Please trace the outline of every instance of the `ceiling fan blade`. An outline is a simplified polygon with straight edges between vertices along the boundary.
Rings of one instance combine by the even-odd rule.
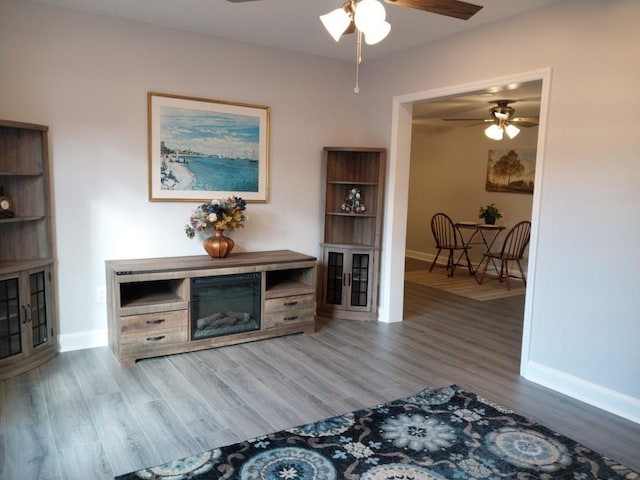
[[[462,122],[472,122],[470,121],[479,122],[493,122],[496,120],[491,119],[471,118],[443,118],[442,121],[449,122],[453,122],[457,121]]]
[[[469,19],[484,7],[457,0],[385,0],[385,2],[390,4],[417,9],[429,12],[465,20]]]
[[[464,126],[467,127],[479,125],[497,122],[493,119],[467,118],[443,118],[442,121],[447,122],[476,122]],[[508,123],[518,126],[527,128],[531,127],[538,126],[539,122],[537,117],[519,117],[511,120],[510,119]]]
[[[533,120],[534,117],[523,117],[519,118],[516,118],[512,119],[509,123],[519,126],[527,128],[530,127],[538,126],[539,124],[538,119]]]

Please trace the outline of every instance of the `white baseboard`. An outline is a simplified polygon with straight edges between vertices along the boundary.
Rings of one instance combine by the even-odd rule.
[[[427,262],[430,265],[435,257],[435,253],[428,253],[417,251],[410,250],[406,250],[405,255],[406,257]],[[441,254],[437,263],[438,266],[445,266],[447,259],[447,251]],[[461,258],[461,265],[466,266],[466,260]]]
[[[406,257],[413,258],[413,259],[425,261],[432,262],[435,255],[432,253],[428,254],[424,252],[417,251],[411,250],[406,250],[405,255]]]
[[[530,361],[521,368],[521,375],[528,380],[573,398],[611,413],[640,424],[640,399],[615,391],[568,374],[545,366],[535,362]]]
[[[58,339],[60,348],[60,352],[64,352],[98,347],[107,346],[108,344],[108,333],[106,329],[104,330],[98,330],[76,333],[59,335]]]

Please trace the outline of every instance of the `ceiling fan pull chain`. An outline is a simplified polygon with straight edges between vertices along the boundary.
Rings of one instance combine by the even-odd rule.
[[[359,93],[359,66],[362,60],[361,52],[362,50],[362,32],[359,30],[357,30],[356,59],[356,78],[355,82],[354,93]]]

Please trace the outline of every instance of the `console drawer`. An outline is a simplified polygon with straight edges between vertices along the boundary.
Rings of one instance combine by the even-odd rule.
[[[144,332],[149,335],[158,330],[165,330],[175,328],[182,328],[186,329],[188,326],[188,310],[177,310],[175,311],[170,311],[147,314],[133,315],[120,317],[120,329],[122,334],[127,334],[137,332]]]
[[[312,308],[314,307],[314,294],[305,294],[303,295],[294,295],[274,298],[266,299],[265,302],[265,314],[301,309]]]
[[[263,327],[266,329],[300,323],[314,323],[314,312],[313,308],[306,308],[304,309],[297,309],[288,311],[269,313],[265,314]]]
[[[125,334],[121,336],[121,348],[124,353],[131,353],[139,350],[143,350],[149,347],[155,347],[183,343],[188,340],[187,328],[175,328],[173,329],[157,329],[152,332],[137,332],[129,334]]]

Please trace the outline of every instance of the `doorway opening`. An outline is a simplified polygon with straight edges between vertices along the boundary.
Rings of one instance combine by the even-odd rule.
[[[488,89],[413,103],[407,226],[406,257],[432,262],[436,248],[429,223],[432,216],[438,212],[444,212],[455,222],[471,223],[484,222],[479,217],[479,208],[488,205],[495,205],[501,215],[496,224],[505,229],[502,235],[492,236],[495,248],[499,247],[506,231],[521,220],[531,220],[537,139],[540,109],[541,80],[514,85],[498,85]],[[483,131],[495,122],[490,112],[497,102],[507,98],[514,112],[512,116],[520,131],[513,139],[506,135],[499,141],[488,138]],[[474,269],[482,259],[482,246],[475,240],[468,251]],[[462,231],[466,239],[473,234]]]
[[[383,251],[380,314],[379,318],[384,321],[401,321],[403,313],[403,289],[392,287],[404,284],[404,263],[407,232],[409,182],[411,161],[411,144],[414,106],[420,103],[450,98],[477,92],[487,92],[498,87],[522,85],[534,82],[541,82],[539,125],[536,147],[537,153],[536,160],[535,187],[532,200],[531,217],[533,226],[529,248],[529,258],[527,290],[525,305],[521,365],[528,359],[528,347],[535,279],[535,272],[537,245],[537,221],[540,209],[540,195],[544,164],[544,139],[546,114],[548,107],[550,68],[537,71],[457,86],[420,92],[394,97],[393,104],[387,205],[387,209],[391,214],[385,226]]]

